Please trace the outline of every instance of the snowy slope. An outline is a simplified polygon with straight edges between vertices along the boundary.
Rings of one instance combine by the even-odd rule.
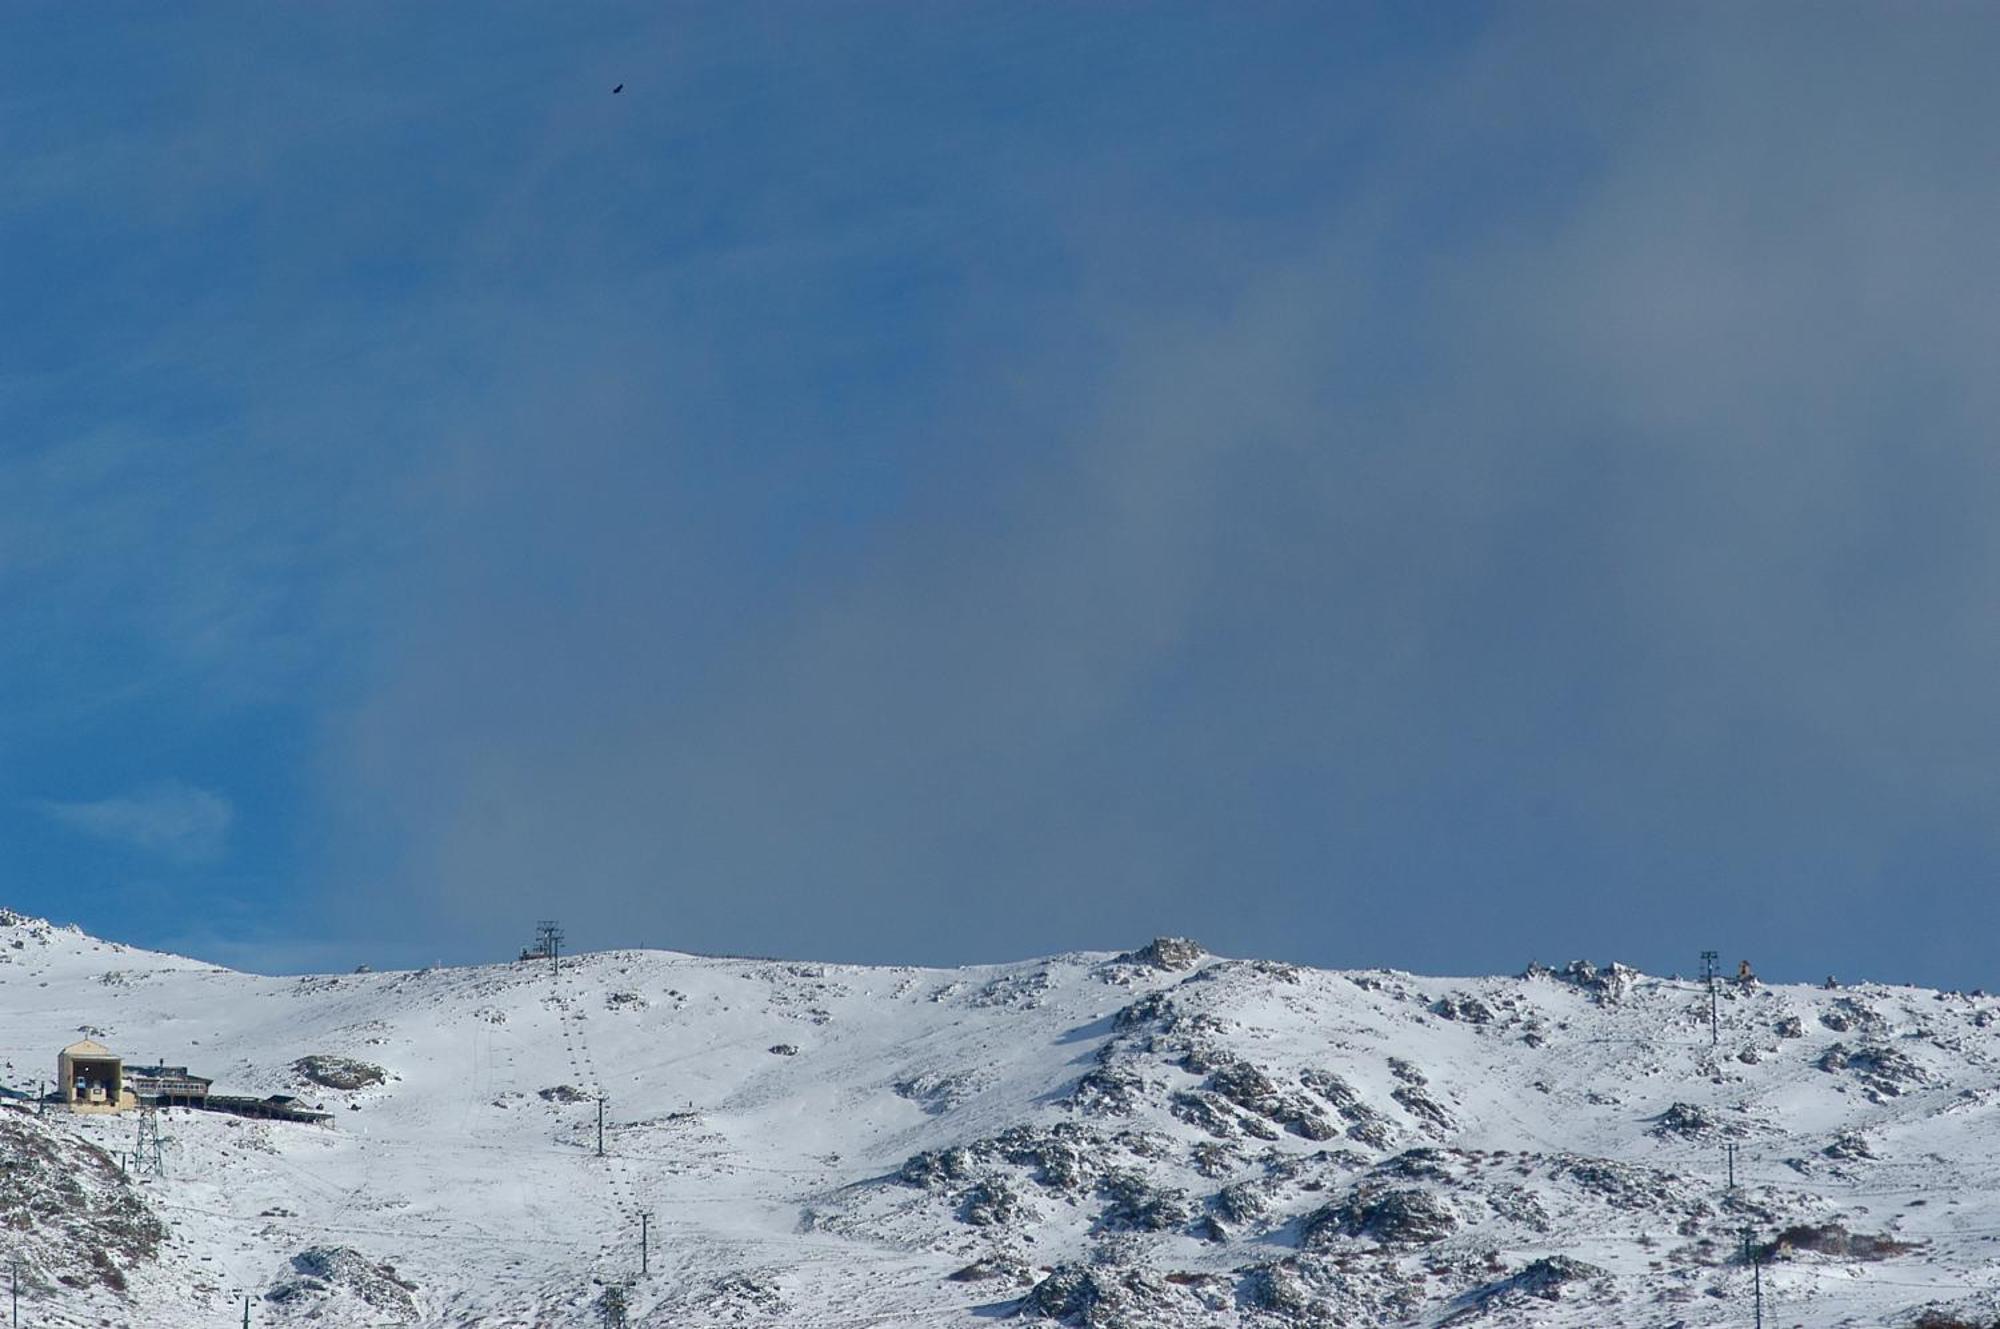
[[[1741,1257],[1745,1227],[1761,1247],[1796,1225],[1834,1225],[1770,1251],[1762,1273],[1771,1324],[1899,1324],[1930,1303],[2000,1314],[1982,1295],[2000,1269],[1995,999],[1900,988],[1724,987],[1717,1047],[1699,985],[1611,969],[1458,981],[1220,960],[1183,945],[964,970],[871,969],[619,951],[578,957],[554,980],[546,963],[291,979],[240,974],[0,913],[0,1079],[19,1089],[53,1075],[56,1050],[87,1032],[135,1062],[187,1063],[224,1093],[293,1093],[336,1113],[324,1126],[169,1111],[166,1177],[121,1180],[107,1155],[132,1147],[134,1119],[0,1111],[0,1151],[17,1192],[1,1189],[0,1240],[27,1261],[25,1323],[216,1325],[247,1291],[256,1324],[594,1324],[607,1289],[622,1289],[632,1325],[972,1325],[1009,1312],[1102,1325],[1507,1324],[1696,1326],[1747,1323],[1752,1273]],[[346,1057],[384,1069],[384,1082],[349,1091],[309,1083],[293,1068],[306,1056]],[[650,1214],[650,1273],[640,1278],[640,1213]],[[1734,1142],[1741,1187],[1725,1188],[1725,1144]],[[596,1156],[599,1094],[605,1099],[606,1156]],[[89,1191],[49,1200],[70,1173]],[[167,1230],[148,1252],[144,1218]]]

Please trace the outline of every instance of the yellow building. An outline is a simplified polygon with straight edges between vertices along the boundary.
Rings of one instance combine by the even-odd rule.
[[[137,1098],[124,1084],[122,1059],[100,1043],[87,1039],[63,1048],[58,1057],[58,1082],[63,1100],[74,1112],[114,1113],[138,1106]]]

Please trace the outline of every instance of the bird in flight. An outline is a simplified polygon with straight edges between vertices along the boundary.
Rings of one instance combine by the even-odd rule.
[[[614,87],[612,91],[614,95],[622,92],[622,90],[624,85],[621,83]]]

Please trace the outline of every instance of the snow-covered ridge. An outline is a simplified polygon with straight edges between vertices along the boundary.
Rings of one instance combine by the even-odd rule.
[[[2000,1310],[1980,1298],[1999,1254],[1996,999],[1907,988],[1720,985],[1714,1043],[1705,987],[1612,966],[1469,980],[1333,971],[1209,956],[1189,942],[970,969],[867,968],[626,951],[470,968],[271,979],[148,953],[0,912],[0,1080],[19,1090],[51,1077],[57,1050],[87,1034],[133,1061],[185,1064],[231,1094],[290,1094],[335,1114],[322,1126],[168,1110],[165,1177],[118,1177],[112,1166],[135,1141],[134,1118],[0,1110],[0,1228],[33,1214],[25,1283],[35,1324],[214,1324],[247,1291],[256,1323],[586,1324],[622,1300],[630,1324],[975,1325],[1004,1312],[1097,1325],[1740,1324],[1748,1312],[1747,1228],[1774,1324],[1899,1324],[1934,1302],[1989,1322]],[[53,1222],[63,1209],[117,1219],[101,1230]],[[87,1198],[50,1199],[72,1178]]]

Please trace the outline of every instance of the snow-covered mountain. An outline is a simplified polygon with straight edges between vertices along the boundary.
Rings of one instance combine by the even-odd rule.
[[[1705,987],[1612,966],[1460,981],[1214,958],[1188,942],[974,969],[863,968],[626,951],[480,967],[297,978],[244,975],[0,912],[0,1079],[20,1090],[52,1077],[58,1049],[88,1035],[137,1063],[185,1063],[222,1093],[295,1095],[334,1114],[320,1125],[168,1109],[164,1177],[120,1174],[138,1119],[0,1108],[0,1261],[20,1259],[24,1324],[217,1325],[250,1303],[253,1324],[598,1324],[622,1301],[630,1325],[974,1325],[1005,1314],[1094,1325],[1732,1325],[1749,1323],[1756,1281],[1771,1325],[1993,1323],[2000,1263],[1999,998],[1870,985],[1834,990],[1724,983],[1714,1044]]]

